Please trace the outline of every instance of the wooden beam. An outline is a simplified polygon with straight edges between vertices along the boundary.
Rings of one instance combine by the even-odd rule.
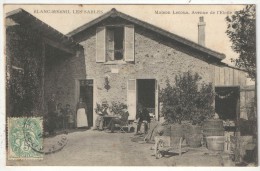
[[[74,55],[76,54],[76,50],[69,47],[63,45],[59,43],[54,41],[47,38],[44,38],[44,43],[48,44],[49,45],[59,49],[63,51],[71,54]]]

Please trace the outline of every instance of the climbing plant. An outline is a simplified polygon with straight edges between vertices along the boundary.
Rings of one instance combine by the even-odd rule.
[[[26,29],[19,25],[16,25],[7,27],[6,32],[6,62],[7,60],[6,69],[6,86],[8,98],[7,109],[8,107],[8,115],[15,116],[33,115],[37,113],[40,109],[41,90],[42,66],[42,46],[39,35]]]

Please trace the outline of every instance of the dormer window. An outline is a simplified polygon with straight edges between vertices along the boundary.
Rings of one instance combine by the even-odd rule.
[[[110,62],[110,63],[121,61],[134,61],[134,27],[131,25],[127,25],[123,26],[121,25],[119,26],[114,26],[98,27],[96,33],[96,62]]]

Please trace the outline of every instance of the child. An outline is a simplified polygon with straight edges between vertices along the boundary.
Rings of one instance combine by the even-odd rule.
[[[69,104],[66,104],[65,111],[65,115],[67,118],[67,122],[68,124],[67,125],[69,129],[75,128],[74,127],[74,118],[75,120],[74,115],[71,109]]]

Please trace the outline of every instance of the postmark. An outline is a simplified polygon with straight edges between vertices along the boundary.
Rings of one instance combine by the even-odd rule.
[[[29,118],[25,117],[15,118],[12,117],[8,118],[8,159],[13,160],[38,159],[42,159],[43,157],[43,153],[39,153],[34,149],[37,148],[41,149],[43,146],[43,140],[42,136],[43,130],[42,121],[43,121],[42,117],[31,117]]]

